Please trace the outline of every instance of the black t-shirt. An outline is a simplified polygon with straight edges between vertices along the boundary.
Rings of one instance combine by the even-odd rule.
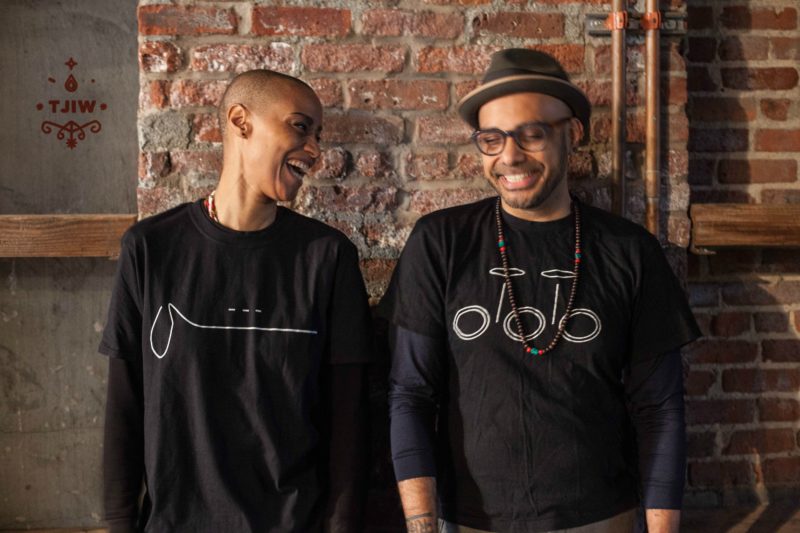
[[[671,351],[697,337],[699,332],[684,295],[656,239],[640,227],[624,219],[582,204],[582,262],[576,300],[563,337],[553,351],[541,357],[524,355],[505,290],[494,219],[495,198],[433,213],[420,219],[409,238],[379,310],[394,324],[430,337],[447,339],[447,382],[440,384],[437,429],[437,479],[443,518],[471,527],[501,531],[535,531],[573,527],[602,519],[636,505],[637,478],[629,418],[626,411],[622,374],[627,365]],[[531,345],[541,349],[551,341],[563,316],[572,282],[574,230],[573,216],[544,224],[525,221],[502,213],[515,298]]]
[[[235,232],[210,221],[201,203],[186,204],[136,224],[124,235],[117,277],[100,352],[142,364],[144,406],[144,461],[149,512],[144,529],[149,532],[308,531],[319,529],[323,508],[324,477],[322,429],[325,423],[319,382],[328,365],[369,361],[369,312],[355,247],[337,230],[281,207],[273,224],[258,232]]]

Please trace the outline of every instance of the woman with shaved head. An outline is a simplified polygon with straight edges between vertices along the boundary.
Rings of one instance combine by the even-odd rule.
[[[321,104],[312,89],[297,78],[259,69],[238,75],[230,84],[218,109],[223,137],[223,164],[217,188],[206,198],[177,207],[134,225],[123,238],[119,267],[100,351],[110,357],[104,454],[106,518],[112,532],[269,532],[358,531],[360,522],[363,476],[366,363],[370,360],[369,313],[355,246],[340,232],[279,205],[294,199],[303,180],[320,156]]]

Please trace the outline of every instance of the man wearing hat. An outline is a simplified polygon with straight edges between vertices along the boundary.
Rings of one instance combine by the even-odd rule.
[[[633,531],[638,506],[644,507],[649,531],[677,531],[684,482],[685,444],[680,347],[700,335],[681,288],[655,238],[638,225],[571,198],[567,184],[568,156],[589,129],[590,105],[584,93],[569,80],[562,67],[549,54],[512,48],[495,53],[482,84],[463,98],[457,107],[462,118],[475,129],[472,138],[481,155],[485,176],[499,196],[432,213],[419,219],[401,256],[380,310],[391,323],[392,360],[390,401],[392,456],[409,531],[500,532],[566,531],[585,533]]]

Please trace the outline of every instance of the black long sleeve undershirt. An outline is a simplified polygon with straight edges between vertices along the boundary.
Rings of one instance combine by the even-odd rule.
[[[632,366],[626,376],[625,389],[637,438],[643,505],[647,508],[680,509],[682,501],[685,465],[685,434],[682,368],[679,353],[671,352]],[[392,357],[389,398],[392,456],[397,480],[436,475],[434,452],[434,427],[438,404],[438,393],[444,385],[445,351],[440,341],[393,325],[390,335]]]
[[[366,492],[367,464],[365,460],[367,447],[368,429],[366,408],[367,378],[366,364],[340,364],[327,367],[326,408],[330,414],[329,425],[326,430],[329,439],[328,468],[328,498],[324,523],[324,531],[334,533],[356,532],[361,530]],[[144,432],[142,374],[141,368],[123,359],[110,357],[103,454],[105,519],[109,527],[109,533],[131,533],[137,530],[137,522],[140,512],[139,503],[144,481]]]

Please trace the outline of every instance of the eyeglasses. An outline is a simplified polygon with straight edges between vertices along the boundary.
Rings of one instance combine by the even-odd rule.
[[[470,137],[480,152],[489,156],[499,155],[504,149],[508,137],[513,138],[519,148],[528,152],[536,152],[541,151],[546,147],[547,141],[551,136],[555,127],[574,118],[570,116],[551,123],[543,122],[532,122],[523,124],[511,131],[507,131],[497,128],[491,128],[483,130],[476,130]]]

